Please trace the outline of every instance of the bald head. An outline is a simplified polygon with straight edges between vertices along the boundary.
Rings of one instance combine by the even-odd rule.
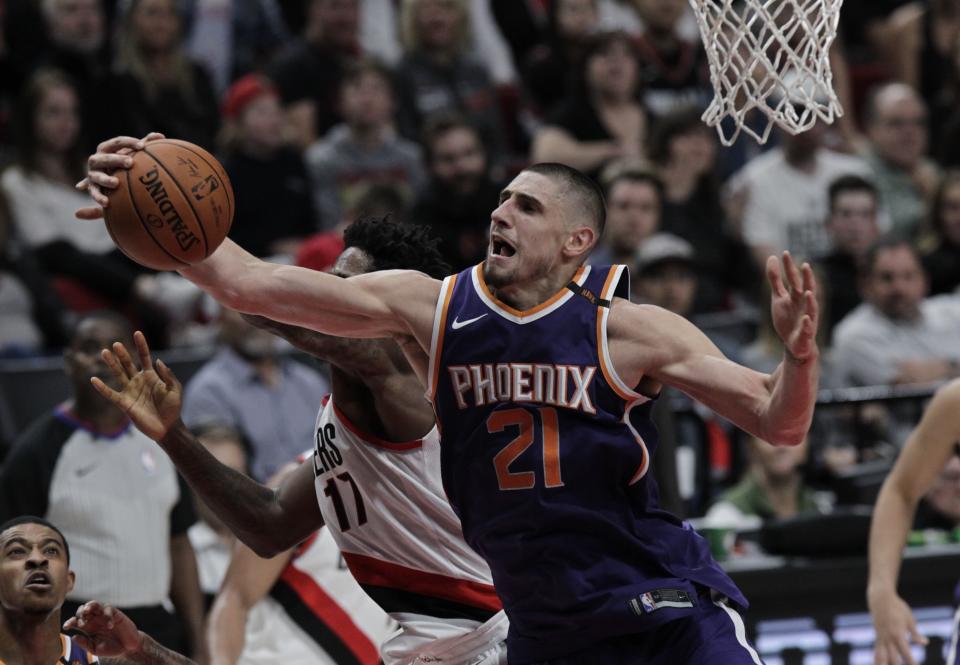
[[[563,164],[557,163],[538,163],[523,170],[544,176],[557,183],[560,187],[561,194],[569,200],[571,204],[577,206],[577,214],[574,219],[581,220],[591,226],[596,231],[597,241],[602,236],[606,218],[606,208],[603,193],[600,187],[592,180],[579,171]]]

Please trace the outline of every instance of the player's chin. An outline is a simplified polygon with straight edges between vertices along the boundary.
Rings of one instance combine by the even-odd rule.
[[[487,284],[495,288],[505,285],[509,282],[513,273],[512,257],[503,257],[495,255],[488,255],[483,268],[484,279]]]

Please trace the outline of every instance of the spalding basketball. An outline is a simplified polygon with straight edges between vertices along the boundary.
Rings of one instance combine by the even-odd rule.
[[[145,266],[161,270],[174,270],[200,262],[215,251],[229,232],[234,214],[234,196],[229,178],[222,166],[211,154],[196,145],[180,140],[162,139],[146,143],[144,149],[133,154],[133,167],[115,172],[121,184],[109,194],[109,204],[105,209],[106,226],[115,243],[128,257]]]

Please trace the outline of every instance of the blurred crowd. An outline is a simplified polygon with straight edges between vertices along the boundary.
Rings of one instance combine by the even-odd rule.
[[[326,383],[322,371],[287,362],[281,345],[231,312],[222,312],[175,274],[156,274],[133,263],[115,248],[102,224],[75,220],[73,210],[90,203],[74,186],[84,175],[85,157],[105,138],[156,131],[205,146],[221,159],[233,183],[238,207],[230,237],[256,255],[327,270],[342,248],[343,227],[360,216],[381,215],[431,228],[449,264],[458,270],[484,259],[490,213],[505,182],[527,163],[561,161],[592,175],[607,192],[606,235],[590,260],[630,266],[635,300],[662,306],[697,323],[727,356],[761,371],[773,371],[783,354],[770,320],[765,275],[766,257],[786,250],[814,265],[820,282],[823,389],[938,383],[960,375],[960,51],[960,0],[846,0],[831,57],[834,84],[845,110],[842,119],[795,136],[777,130],[765,146],[743,138],[727,149],[699,118],[713,95],[705,51],[685,0],[6,0],[0,53],[0,358],[53,355],[76,343],[76,321],[86,313],[113,310],[147,333],[155,347],[207,347],[214,356],[187,391],[189,425],[233,427],[256,475],[264,479],[309,443],[314,411]],[[743,435],[686,396],[667,391],[659,400],[660,478],[665,506],[685,516],[715,515],[781,517],[824,511],[858,468],[892,461],[919,412],[917,407],[837,404],[819,409],[807,445],[782,452]],[[960,522],[960,507],[940,500],[947,523]],[[947,469],[944,484],[960,484],[956,470]]]

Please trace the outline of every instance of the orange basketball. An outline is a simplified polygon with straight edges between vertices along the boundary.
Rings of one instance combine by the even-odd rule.
[[[234,196],[229,178],[222,166],[210,153],[195,145],[181,140],[163,139],[146,143],[144,149],[134,154],[132,168],[114,173],[120,180],[120,186],[109,194],[109,204],[105,210],[106,226],[115,243],[128,257],[145,266],[161,270],[174,270],[200,262],[214,251],[228,234],[234,214]]]

